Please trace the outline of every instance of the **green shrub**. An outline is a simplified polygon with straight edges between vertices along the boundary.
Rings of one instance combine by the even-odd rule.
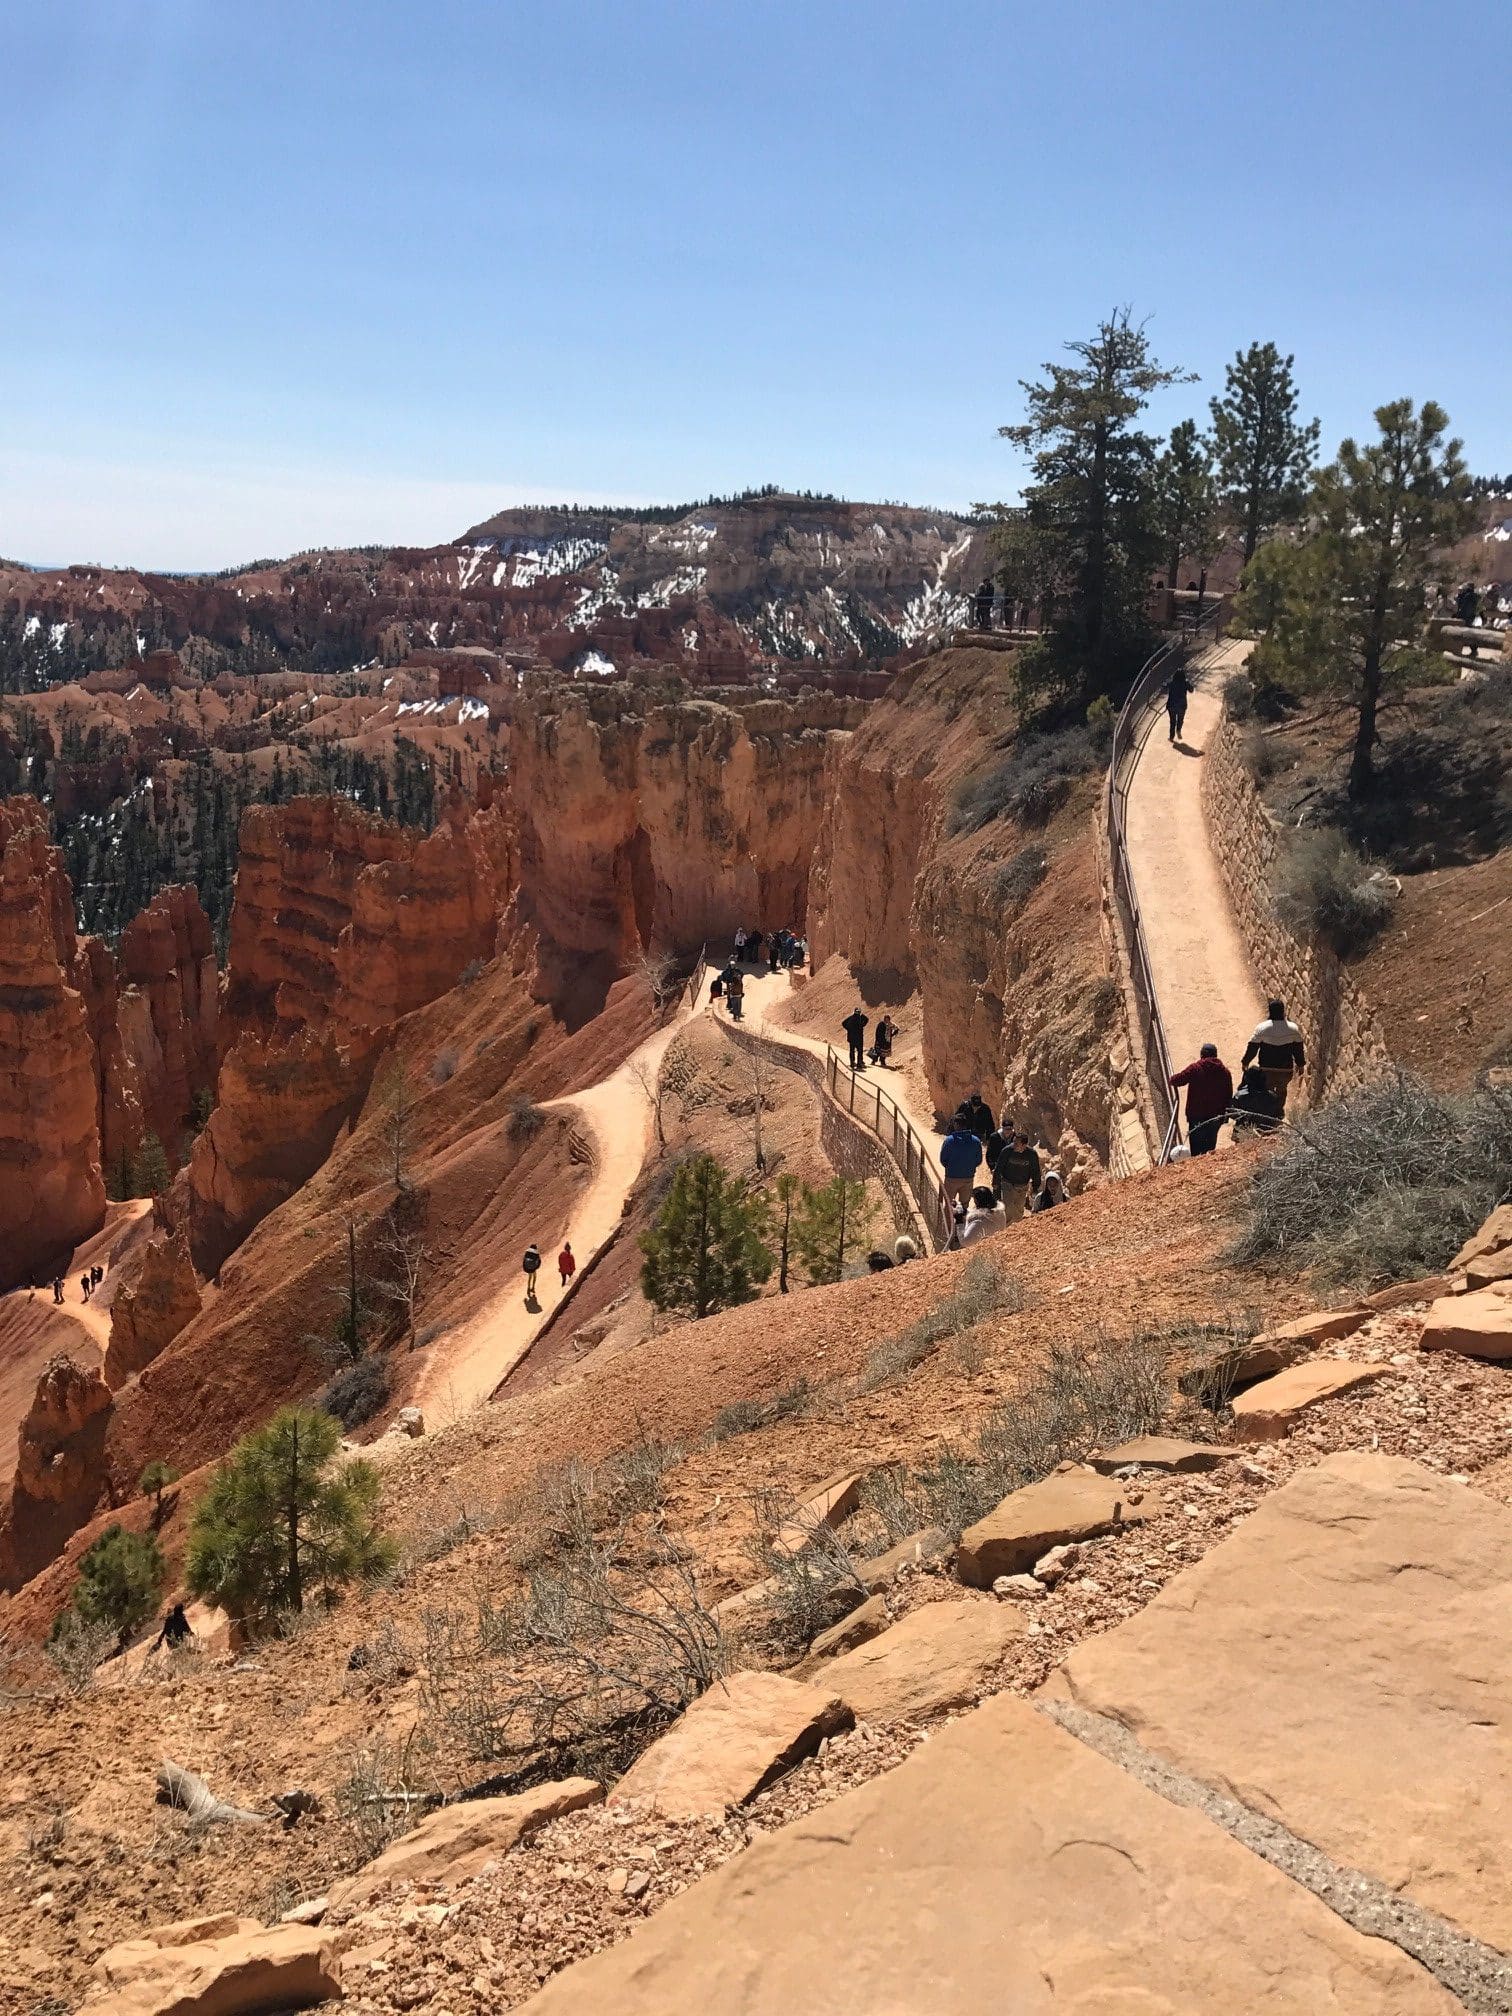
[[[1099,722],[1044,732],[1022,734],[1004,764],[960,786],[949,822],[950,833],[975,832],[1004,814],[1025,825],[1043,825],[1069,796],[1075,778],[1104,766],[1110,748],[1106,722]]]
[[[266,1629],[283,1614],[300,1612],[313,1595],[326,1599],[346,1584],[375,1576],[393,1564],[395,1549],[376,1529],[379,1477],[372,1465],[361,1461],[336,1464],[339,1424],[325,1412],[289,1407],[239,1443],[215,1473],[193,1516],[186,1562],[186,1582],[193,1593],[219,1603],[234,1616]]]
[[[1370,1085],[1299,1119],[1286,1131],[1281,1148],[1256,1170],[1247,1189],[1245,1229],[1227,1256],[1236,1261],[1316,1268],[1325,1281],[1369,1283],[1428,1273],[1440,1269],[1497,1204],[1512,1196],[1512,1090],[1488,1088],[1463,1097],[1437,1094],[1404,1074]]]
[[[750,1300],[772,1271],[773,1259],[762,1238],[767,1216],[763,1200],[750,1192],[743,1181],[726,1173],[710,1155],[699,1154],[680,1164],[652,1227],[641,1237],[643,1291],[656,1308],[701,1318],[722,1308]]]
[[[387,1368],[382,1359],[370,1354],[336,1372],[317,1397],[317,1406],[349,1431],[365,1423],[380,1412],[390,1398],[390,1386]]]
[[[546,1124],[547,1112],[525,1092],[515,1092],[508,1100],[507,1136],[512,1142],[522,1143],[536,1137]]]
[[[1303,830],[1292,835],[1272,870],[1274,906],[1283,923],[1301,939],[1319,938],[1342,958],[1362,952],[1390,921],[1395,893],[1389,880],[1372,872],[1339,831],[1324,828]]]
[[[74,1613],[86,1623],[108,1626],[123,1644],[153,1615],[166,1579],[166,1564],[155,1536],[133,1533],[114,1523],[93,1543],[80,1560],[79,1575],[70,1601]]]

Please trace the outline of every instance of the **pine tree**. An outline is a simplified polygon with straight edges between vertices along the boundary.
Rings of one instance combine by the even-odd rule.
[[[333,1465],[341,1436],[340,1424],[324,1413],[289,1406],[240,1443],[216,1471],[194,1514],[186,1557],[186,1582],[193,1593],[223,1605],[233,1616],[264,1626],[281,1614],[298,1613],[314,1595],[326,1597],[348,1583],[377,1574],[393,1560],[394,1548],[377,1530],[378,1472],[364,1460]]]
[[[116,1631],[122,1645],[153,1613],[166,1579],[166,1564],[157,1540],[151,1535],[131,1533],[114,1523],[95,1541],[80,1560],[79,1573],[71,1601],[74,1612],[87,1622],[107,1624]]]
[[[1142,327],[1134,325],[1125,309],[1104,320],[1093,339],[1067,345],[1075,363],[1046,365],[1044,382],[1021,381],[1027,399],[1028,419],[999,429],[1000,435],[1032,453],[1033,479],[1005,537],[1008,548],[1030,536],[1037,542],[1039,571],[1055,584],[1057,607],[1049,638],[1017,661],[1021,681],[1028,695],[1083,701],[1114,692],[1137,665],[1147,642],[1149,583],[1161,556],[1162,538],[1154,484],[1155,441],[1133,424],[1154,391],[1191,377],[1156,361]]]
[[[131,1194],[138,1197],[157,1196],[166,1193],[171,1184],[172,1176],[165,1151],[158,1136],[150,1131],[143,1136],[132,1163]]]
[[[710,1155],[700,1153],[678,1167],[668,1195],[650,1230],[641,1236],[643,1291],[656,1308],[701,1318],[718,1309],[755,1298],[758,1286],[770,1277],[773,1257],[763,1242],[767,1214],[762,1200],[749,1192],[744,1182],[728,1175]]]
[[[1300,424],[1297,419],[1298,396],[1292,377],[1293,356],[1282,357],[1274,344],[1253,344],[1227,367],[1224,397],[1210,401],[1213,446],[1223,500],[1242,529],[1244,563],[1248,564],[1261,540],[1278,525],[1300,517],[1319,438],[1318,420]]]
[[[1378,709],[1387,679],[1421,668],[1426,625],[1425,591],[1437,554],[1472,529],[1476,514],[1458,439],[1445,441],[1449,416],[1435,404],[1399,400],[1375,410],[1381,438],[1362,447],[1350,438],[1341,443],[1335,462],[1317,473],[1310,503],[1311,535],[1296,546],[1271,542],[1246,571],[1241,615],[1267,626],[1251,656],[1250,669],[1255,678],[1343,693],[1358,712],[1348,785],[1352,800],[1367,798],[1373,788]]]
[[[1177,424],[1156,464],[1155,479],[1157,509],[1165,545],[1168,588],[1176,591],[1181,558],[1190,557],[1203,565],[1216,551],[1217,490],[1210,453],[1193,420]]]
[[[154,1459],[144,1466],[138,1480],[138,1489],[142,1494],[154,1498],[152,1520],[154,1530],[161,1526],[163,1514],[163,1495],[180,1477],[180,1471],[161,1459]]]
[[[795,1218],[793,1230],[793,1248],[811,1286],[841,1280],[847,1263],[870,1247],[875,1210],[863,1182],[838,1176],[818,1189],[806,1192]]]
[[[783,1173],[777,1177],[774,1187],[775,1205],[772,1214],[772,1232],[777,1244],[778,1282],[780,1293],[789,1293],[789,1276],[795,1215],[807,1193],[799,1179],[791,1173]]]

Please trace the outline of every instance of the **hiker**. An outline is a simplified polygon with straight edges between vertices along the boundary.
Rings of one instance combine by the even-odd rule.
[[[1473,627],[1476,623],[1480,608],[1480,596],[1474,584],[1467,582],[1460,587],[1455,597],[1455,610],[1458,621],[1464,626]]]
[[[576,1270],[576,1261],[569,1241],[565,1243],[558,1257],[558,1266],[561,1286],[564,1291],[569,1284]]]
[[[990,631],[993,599],[993,587],[990,578],[982,580],[975,598],[975,621],[977,629],[984,632]]]
[[[892,1270],[895,1264],[894,1259],[882,1250],[874,1250],[867,1255],[867,1266],[872,1273]]]
[[[720,973],[719,980],[723,994],[728,1004],[731,1018],[737,1021],[742,1019],[744,984],[744,977],[739,968],[733,962]]]
[[[1016,1130],[999,1155],[993,1171],[994,1191],[1004,1206],[1007,1223],[1018,1222],[1025,1214],[1031,1193],[1040,1187],[1042,1179],[1040,1159],[1026,1131]]]
[[[54,1304],[60,1304],[64,1303],[64,1282],[62,1276],[55,1276],[52,1283]]]
[[[997,1127],[996,1118],[979,1091],[973,1091],[960,1109],[968,1125],[981,1141],[985,1144]]]
[[[742,964],[760,964],[762,949],[764,941],[764,934],[758,929],[748,933]]]
[[[1036,1214],[1056,1207],[1069,1201],[1063,1179],[1058,1171],[1050,1170],[1045,1174],[1043,1186],[1030,1207],[1031,1212]]]
[[[965,1123],[965,1115],[959,1112],[953,1121],[951,1130],[942,1141],[940,1157],[946,1195],[955,1203],[963,1205],[973,1192],[975,1175],[983,1160],[982,1140]]]
[[[79,1277],[83,1301],[87,1303],[90,1299],[91,1291],[91,1277],[87,1271]]]
[[[1229,1107],[1236,1135],[1241,1131],[1274,1132],[1284,1116],[1284,1103],[1271,1088],[1266,1071],[1257,1065],[1243,1070],[1240,1087]]]
[[[522,1263],[526,1281],[526,1302],[527,1308],[536,1301],[536,1280],[541,1264],[541,1256],[537,1246],[533,1243],[526,1248]]]
[[[790,970],[801,967],[806,963],[808,947],[806,937],[799,935],[792,940],[787,964]]]
[[[733,956],[736,961],[740,960],[745,950],[747,942],[747,934],[744,927],[737,927],[734,934],[733,945],[734,949]]]
[[[1306,1062],[1302,1033],[1297,1025],[1286,1017],[1284,1001],[1273,997],[1267,1004],[1267,1020],[1257,1026],[1243,1055],[1242,1070],[1246,1072],[1256,1064],[1264,1074],[1267,1087],[1277,1102],[1277,1117],[1284,1117],[1288,1086],[1292,1077],[1303,1070]]]
[[[1173,744],[1181,737],[1190,693],[1190,689],[1184,667],[1178,666],[1167,683],[1165,701],[1169,725],[1169,739]]]
[[[91,1287],[98,1287],[104,1278],[104,1267],[97,1263],[91,1267]]]
[[[872,1057],[879,1067],[887,1068],[898,1027],[885,1012],[878,1022],[873,1033]]]
[[[959,1234],[959,1246],[964,1248],[1006,1228],[1008,1220],[1002,1205],[990,1188],[978,1187],[971,1192],[971,1201]]]
[[[841,1025],[848,1038],[850,1068],[854,1071],[865,1070],[864,1049],[865,1032],[870,1020],[859,1005],[843,1021]]]
[[[1219,1058],[1216,1044],[1206,1043],[1201,1046],[1198,1059],[1170,1077],[1169,1083],[1173,1090],[1185,1086],[1187,1091],[1186,1114],[1189,1144],[1193,1155],[1210,1152],[1215,1147],[1218,1130],[1234,1094],[1232,1075]]]
[[[768,957],[769,973],[776,975],[783,956],[786,933],[782,931],[771,933],[768,943]]]
[[[895,1238],[893,1252],[895,1266],[901,1267],[919,1256],[915,1241],[905,1233]]]
[[[166,1642],[170,1651],[180,1649],[193,1635],[183,1603],[175,1603],[166,1613],[160,1632],[148,1652],[155,1652]]]

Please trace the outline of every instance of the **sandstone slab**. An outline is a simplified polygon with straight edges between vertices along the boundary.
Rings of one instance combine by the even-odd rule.
[[[316,1928],[280,1925],[266,1930],[254,1920],[229,1920],[222,1918],[168,1926],[108,1949],[94,1965],[94,1987],[82,2007],[81,2016],[254,2016],[310,2008],[341,1994],[340,1967],[331,1938]]]
[[[1443,1350],[1485,1359],[1512,1359],[1512,1297],[1491,1285],[1474,1292],[1441,1298],[1429,1309],[1419,1343],[1425,1351]]]
[[[861,1645],[878,1636],[888,1626],[888,1612],[884,1598],[878,1593],[870,1597],[847,1616],[817,1636],[813,1641],[808,1659],[804,1663],[805,1672]]]
[[[1396,1283],[1367,1295],[1362,1299],[1362,1306],[1373,1313],[1385,1312],[1416,1302],[1431,1301],[1449,1292],[1453,1283],[1446,1273],[1416,1280]]]
[[[1506,1815],[1512,1808],[1512,1616],[1507,1565],[1512,1556],[1512,1509],[1404,1459],[1353,1452],[1334,1456],[1293,1478],[1133,1619],[1074,1650],[1047,1688],[1124,1725],[1146,1748],[1501,1950],[1512,1948],[1512,1895],[1505,1881]]]
[[[1066,1467],[1033,1485],[1010,1494],[994,1510],[963,1533],[957,1553],[957,1576],[968,1586],[989,1589],[998,1577],[1028,1571],[1047,1550],[1061,1543],[1088,1539],[1148,1518],[1160,1508],[1155,1494],[1147,1487],[1133,1486],[1081,1469]]]
[[[773,1551],[793,1555],[809,1546],[822,1528],[836,1528],[857,1510],[859,1503],[862,1473],[843,1471],[811,1492],[792,1517],[781,1526],[773,1541]]]
[[[1091,1467],[1102,1474],[1112,1475],[1122,1468],[1135,1467],[1175,1474],[1190,1474],[1214,1469],[1237,1455],[1236,1450],[1215,1444],[1200,1444],[1169,1436],[1147,1435],[1138,1437],[1090,1459]]]
[[[1025,1631],[1025,1619],[1014,1606],[957,1600],[927,1604],[911,1612],[868,1643],[827,1663],[823,1684],[838,1695],[859,1719],[874,1722],[914,1719],[975,1703],[1009,1647]]]
[[[1290,1367],[1233,1398],[1235,1433],[1241,1441],[1282,1440],[1307,1407],[1372,1382],[1381,1375],[1382,1366],[1343,1360],[1321,1359]]]
[[[566,1970],[525,2006],[532,2016],[684,2016],[690,2011],[740,2011],[742,2016],[855,2016],[858,2011],[960,2016],[1108,2016],[1134,2010],[1193,2016],[1229,2009],[1247,2016],[1450,2016],[1457,2005],[1418,1965],[1386,1942],[1362,1938],[1311,1895],[1231,1840],[1210,1822],[1151,1793],[1018,1699],[1002,1695],[934,1737],[899,1768],[764,1839],[666,1905],[630,1939]]]
[[[1477,1258],[1468,1263],[1465,1269],[1465,1281],[1469,1290],[1474,1291],[1486,1288],[1498,1283],[1512,1281],[1512,1246],[1508,1246],[1493,1254]]]
[[[401,1883],[455,1883],[477,1873],[486,1863],[506,1855],[520,1840],[559,1816],[602,1801],[604,1789],[591,1779],[576,1778],[539,1785],[525,1792],[501,1797],[466,1801],[438,1810],[393,1844],[357,1874],[333,1885],[328,1895],[329,1911],[349,1911]]]
[[[951,1542],[943,1529],[932,1527],[906,1537],[880,1555],[857,1564],[857,1575],[864,1588],[872,1592],[891,1585],[902,1571],[944,1559],[951,1550]]]
[[[665,1817],[696,1817],[742,1803],[814,1750],[828,1736],[850,1726],[853,1716],[827,1677],[821,1688],[769,1672],[745,1671],[716,1683],[640,1758],[614,1788],[614,1802],[634,1801]]]
[[[1368,1320],[1370,1312],[1362,1305],[1354,1305],[1347,1309],[1312,1313],[1299,1317],[1263,1333],[1253,1341],[1260,1347],[1270,1345],[1294,1351],[1312,1344],[1338,1339],[1352,1334]]]
[[[1451,1271],[1464,1271],[1474,1262],[1490,1257],[1512,1246],[1512,1203],[1504,1203],[1495,1208],[1476,1233],[1467,1240],[1451,1263]]]

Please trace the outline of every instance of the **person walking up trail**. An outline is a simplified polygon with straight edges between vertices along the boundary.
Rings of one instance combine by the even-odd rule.
[[[873,1055],[877,1064],[887,1069],[897,1032],[897,1026],[885,1012],[877,1023],[873,1036]]]
[[[979,1091],[973,1091],[960,1109],[971,1129],[984,1144],[996,1130],[997,1122],[991,1108],[987,1105]]]
[[[526,1281],[526,1306],[530,1307],[537,1302],[536,1284],[541,1262],[541,1255],[536,1245],[533,1243],[526,1248],[522,1263]]]
[[[848,1038],[850,1068],[854,1071],[865,1070],[864,1046],[865,1034],[869,1020],[859,1005],[841,1024]]]
[[[1189,1145],[1193,1156],[1210,1152],[1215,1147],[1218,1132],[1234,1094],[1233,1076],[1219,1058],[1216,1045],[1204,1043],[1198,1059],[1170,1077],[1171,1089],[1187,1088],[1186,1114]]]
[[[958,1113],[952,1122],[951,1130],[942,1141],[940,1156],[946,1194],[954,1204],[964,1205],[971,1196],[976,1172],[983,1160],[982,1142],[966,1123],[965,1116]]]
[[[1178,666],[1172,674],[1166,688],[1165,701],[1169,724],[1169,739],[1173,744],[1181,737],[1187,710],[1190,690],[1184,667]]]
[[[722,974],[725,995],[732,1020],[739,1021],[743,1020],[744,976],[739,967],[732,964]]]
[[[561,1287],[565,1290],[569,1284],[576,1270],[576,1261],[570,1242],[565,1242],[558,1258],[558,1265]]]
[[[1003,1204],[1007,1223],[1017,1222],[1024,1216],[1031,1193],[1038,1190],[1042,1180],[1040,1158],[1026,1131],[1017,1130],[997,1158],[993,1173],[995,1192]]]
[[[1050,1170],[1045,1175],[1043,1187],[1035,1198],[1031,1208],[1032,1213],[1040,1213],[1069,1202],[1063,1179],[1058,1171]]]
[[[1305,1069],[1306,1060],[1302,1032],[1286,1015],[1284,1001],[1273,997],[1267,1004],[1267,1019],[1257,1026],[1244,1053],[1241,1067],[1245,1073],[1255,1066],[1263,1073],[1266,1086],[1277,1103],[1277,1117],[1283,1117],[1290,1081]]]
[[[976,1187],[971,1194],[971,1202],[959,1233],[959,1246],[965,1248],[1005,1228],[1008,1222],[1003,1206],[992,1191],[984,1187]]]

